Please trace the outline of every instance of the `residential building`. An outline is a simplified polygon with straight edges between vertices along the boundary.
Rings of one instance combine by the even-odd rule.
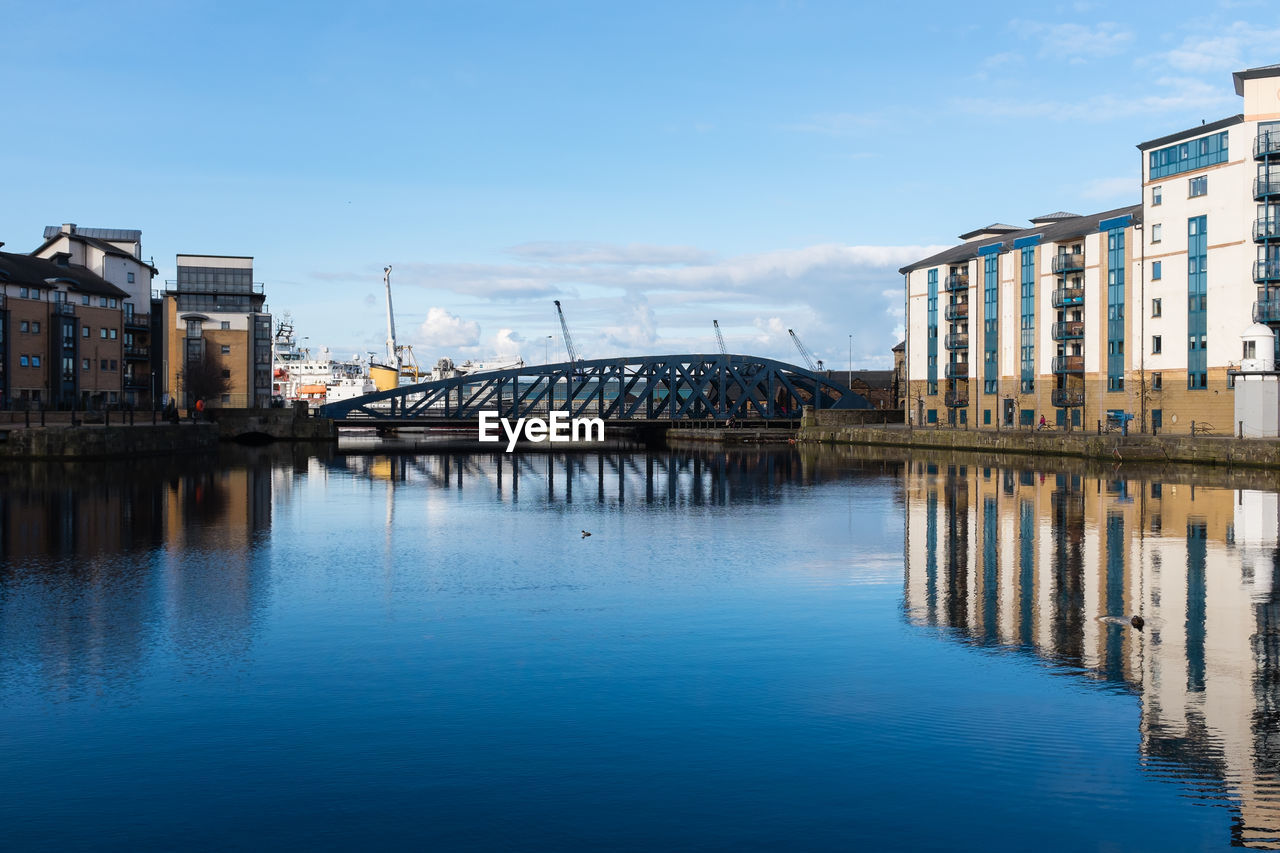
[[[46,226],[43,234],[44,242],[30,254],[41,258],[56,259],[66,257],[69,263],[84,267],[127,293],[124,307],[122,393],[125,402],[148,409],[159,396],[156,392],[160,368],[159,353],[151,346],[153,337],[151,308],[152,280],[158,273],[155,265],[142,259],[141,231],[133,229],[86,228],[71,223],[65,223],[60,226]]]
[[[1141,142],[1141,204],[1086,216],[1057,213],[1031,220],[1031,227],[995,225],[961,235],[961,245],[902,268],[907,291],[908,422],[994,429],[1046,423],[1067,429],[1125,424],[1139,431],[1235,433],[1234,385],[1254,320],[1280,330],[1280,64],[1235,73],[1235,89],[1244,101],[1244,113]]]
[[[164,365],[165,389],[184,407],[192,406],[201,395],[190,380],[192,369],[201,365],[225,378],[225,390],[204,402],[211,407],[265,407],[271,404],[271,316],[265,312],[264,284],[253,281],[253,258],[239,256],[177,255],[177,279],[167,282],[160,309],[164,340]]]
[[[65,252],[50,260],[29,255],[0,252],[0,406],[40,406],[60,408],[97,408],[122,402],[124,307],[128,294],[86,267],[72,263]]]

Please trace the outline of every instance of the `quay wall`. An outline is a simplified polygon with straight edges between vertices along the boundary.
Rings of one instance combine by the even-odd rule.
[[[332,420],[308,416],[305,404],[297,408],[263,409],[217,409],[209,412],[209,417],[215,421],[221,438],[225,440],[242,439],[248,437],[286,441],[337,441],[337,429]]]
[[[121,425],[106,426],[102,425],[10,427],[0,423],[0,459],[76,459],[142,456],[216,451],[219,440],[218,429],[212,424],[150,424],[133,426]]]
[[[972,430],[949,428],[912,428],[861,424],[844,419],[846,412],[834,411],[806,412],[796,437],[798,442],[894,446],[940,450],[959,450],[1001,454],[1020,454],[1077,457],[1115,462],[1156,463],[1186,463],[1231,466],[1280,467],[1280,439],[1241,439],[1214,436],[1121,434],[1115,433],[1010,431]]]

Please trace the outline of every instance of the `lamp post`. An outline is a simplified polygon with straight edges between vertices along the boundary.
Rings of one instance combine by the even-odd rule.
[[[544,344],[544,363],[549,363],[549,351],[550,343],[554,336],[552,335],[547,335]]]
[[[848,368],[848,382],[851,383],[852,379],[852,336],[851,332],[848,336],[849,351]]]

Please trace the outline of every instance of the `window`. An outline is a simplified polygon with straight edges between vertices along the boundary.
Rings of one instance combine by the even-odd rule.
[[[1162,186],[1154,186],[1152,189],[1152,206],[1159,206],[1162,202]]]
[[[200,320],[188,320],[186,326],[186,336],[189,338],[197,338],[201,337],[202,331],[202,325]]]
[[[127,272],[127,283],[135,283],[135,274],[132,272]]]
[[[1158,354],[1162,352],[1162,337],[1158,335],[1152,336],[1152,345],[1151,352],[1154,354]]]
[[[66,301],[67,294],[62,291],[53,291],[52,293],[53,301],[56,303],[61,303]]]
[[[31,358],[31,367],[41,367],[41,357],[38,355],[32,355]]]
[[[109,369],[112,371],[116,371],[118,368],[118,361],[113,359],[109,361]]]
[[[1153,318],[1162,316],[1162,298],[1153,298],[1152,300],[1151,315]]]
[[[1203,168],[1228,161],[1228,134],[1224,131],[1219,133],[1152,151],[1148,155],[1148,179],[1155,179]]]
[[[30,292],[28,287],[19,287],[19,298],[29,298],[29,294]]]
[[[106,340],[108,336],[108,332],[107,328],[103,327],[100,330],[100,339]]]
[[[86,294],[82,294],[81,299],[81,304],[88,307],[91,303],[90,297]]]
[[[1162,390],[1162,372],[1154,372],[1151,374],[1152,378],[1151,386],[1153,390]]]
[[[31,332],[34,334],[40,334],[40,322],[34,320],[31,324]]]
[[[220,326],[220,330],[230,330],[231,326],[230,321],[221,321]]]
[[[226,355],[230,354],[231,349],[229,345],[221,345],[221,354]]]
[[[1151,243],[1157,243],[1161,242],[1162,236],[1162,226],[1159,222],[1151,226]]]
[[[24,320],[20,324],[20,332],[25,333],[30,332],[30,326],[29,322]]]
[[[1207,195],[1207,176],[1200,176],[1189,179],[1189,197],[1197,197]]]
[[[231,373],[229,369],[223,369],[221,372],[222,377],[228,379],[231,377]]]
[[[1243,341],[1243,346],[1242,359],[1252,359],[1256,358],[1256,341],[1252,340]]]
[[[99,307],[104,307],[102,308],[108,307],[108,298],[104,296],[99,298],[100,303]]]
[[[225,405],[230,405],[230,394],[222,394],[221,397],[221,402]]]
[[[117,339],[118,335],[118,330],[112,327],[109,331],[109,339],[113,340]]]
[[[1162,409],[1153,409],[1151,412],[1151,421],[1153,429],[1158,429],[1162,428]],[[1156,484],[1153,484],[1153,490],[1154,490]],[[1157,495],[1153,492],[1153,498]]]
[[[20,366],[25,367],[29,366],[29,357],[26,355],[20,355],[19,362]]]
[[[106,359],[100,359],[100,370],[107,371],[108,360]]]
[[[82,370],[86,371],[90,370],[91,364],[91,360],[86,358],[82,360]]]
[[[1162,277],[1162,261],[1153,261],[1152,266],[1152,280],[1160,280]]]
[[[82,338],[89,338],[91,333],[90,326],[89,328],[87,325],[82,327]]]
[[[119,307],[118,300],[117,298],[111,298],[109,301],[109,307],[114,309]]]

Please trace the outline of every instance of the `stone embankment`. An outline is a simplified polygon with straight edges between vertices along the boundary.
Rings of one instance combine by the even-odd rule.
[[[1240,439],[1212,436],[1133,434],[1048,431],[970,430],[946,427],[932,428],[909,428],[900,425],[884,426],[851,423],[841,411],[805,412],[797,438],[798,442],[893,446],[1003,454],[1007,453],[1075,457],[1113,462],[1156,463],[1186,463],[1231,466],[1280,467],[1280,439]]]
[[[153,423],[150,412],[110,416],[47,412],[43,414],[7,413],[0,420],[0,458],[21,459],[80,459],[147,456],[215,451],[220,441],[263,443],[274,441],[336,441],[336,429],[331,421],[306,416],[305,410],[268,409],[264,410],[218,410],[210,413],[212,420],[196,422],[184,420],[174,425],[163,420]]]

